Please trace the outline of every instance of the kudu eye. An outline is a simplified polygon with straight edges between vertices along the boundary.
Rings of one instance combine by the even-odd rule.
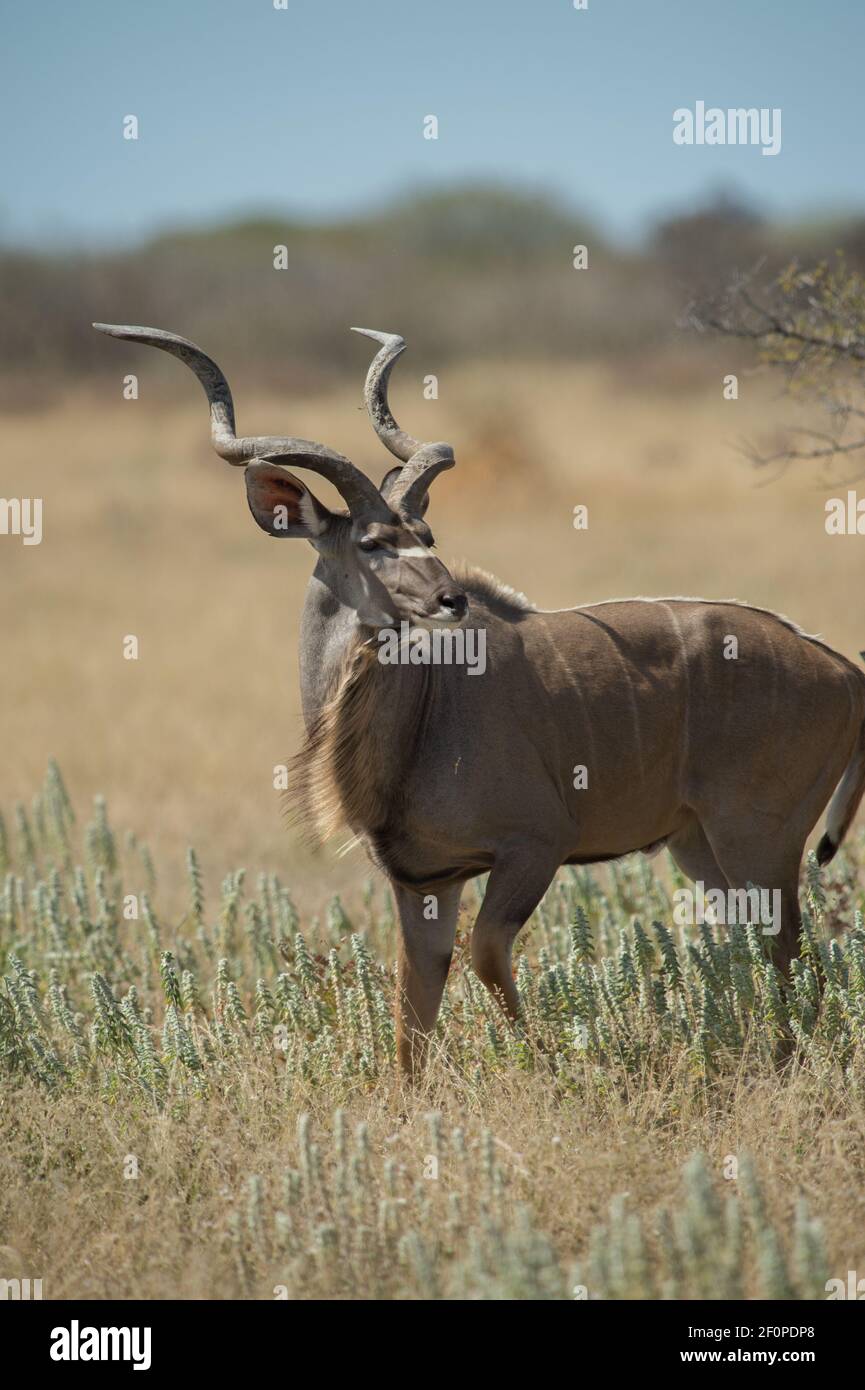
[[[379,548],[379,542],[371,536],[365,536],[360,539],[358,543],[360,549],[366,552],[370,552]]]

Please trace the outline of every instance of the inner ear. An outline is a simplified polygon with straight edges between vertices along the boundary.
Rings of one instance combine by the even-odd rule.
[[[254,519],[261,528],[274,537],[304,538],[314,542],[324,534],[332,518],[332,513],[319,501],[299,478],[275,464],[261,462],[250,464],[245,471],[247,500]]]

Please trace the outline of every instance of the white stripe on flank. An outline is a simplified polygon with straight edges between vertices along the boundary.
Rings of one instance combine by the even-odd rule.
[[[677,617],[672,608],[668,606],[671,600],[658,600],[657,602],[665,607],[677,636],[682,658],[682,668],[681,673],[683,678],[684,694],[683,740],[684,750],[680,760],[679,772],[689,764],[691,752],[690,741],[690,731],[691,673],[686,640]]]

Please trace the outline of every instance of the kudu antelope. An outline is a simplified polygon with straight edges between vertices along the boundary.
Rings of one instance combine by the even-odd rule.
[[[489,870],[488,885],[471,937],[472,966],[512,1018],[519,1014],[510,958],[514,939],[563,864],[587,864],[666,846],[683,873],[712,891],[744,890],[749,883],[780,893],[781,917],[774,958],[784,972],[798,949],[798,878],[805,840],[837,784],[817,857],[828,862],[847,831],[865,787],[865,675],[846,658],[776,614],[732,601],[639,598],[544,611],[476,569],[453,576],[438,559],[425,517],[430,483],[455,460],[447,443],[421,443],[399,428],[387,404],[388,375],[406,344],[397,336],[358,329],[381,344],[367,375],[365,398],[375,433],[398,461],[378,487],[347,459],[320,444],[291,437],[236,437],[231,393],[221,369],[191,342],[157,329],[95,325],[104,333],[168,350],[195,371],[210,403],[212,443],[223,460],[244,467],[248,502],[256,522],[271,536],[307,539],[318,554],[302,615],[300,666],[307,743],[298,758],[300,805],[327,830],[344,821],[389,878],[399,910],[397,1018],[401,1065],[409,1073],[419,1064],[436,1021],[452,954],[460,895],[465,881]],[[468,625],[485,630],[487,670],[476,679],[464,665],[382,664],[376,650],[381,630],[404,622],[418,628]],[[332,512],[283,463],[319,473],[336,485],[348,511]],[[587,785],[572,773],[585,766]]]

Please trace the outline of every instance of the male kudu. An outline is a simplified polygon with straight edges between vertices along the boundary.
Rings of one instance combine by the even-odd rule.
[[[318,553],[301,620],[300,674],[308,741],[297,760],[299,803],[324,831],[345,822],[391,881],[400,917],[397,1011],[400,1061],[408,1073],[418,1065],[436,1020],[452,953],[461,888],[467,879],[489,870],[490,878],[472,936],[473,967],[512,1018],[519,1012],[510,959],[513,941],[562,864],[591,863],[665,845],[684,874],[711,890],[743,889],[749,882],[782,895],[775,961],[786,972],[799,939],[798,877],[806,838],[836,785],[818,858],[827,863],[846,833],[865,788],[865,676],[851,662],[779,615],[732,601],[638,598],[545,612],[477,570],[453,577],[433,553],[433,537],[424,519],[429,484],[455,461],[447,444],[421,444],[399,428],[387,404],[388,374],[406,344],[397,336],[357,329],[382,344],[368,372],[366,400],[375,432],[400,462],[378,487],[343,455],[296,437],[236,437],[231,392],[219,367],[191,342],[157,329],[95,325],[104,333],[165,349],[189,365],[208,394],[214,449],[228,462],[244,467],[248,502],[257,523],[272,536],[305,538]],[[416,627],[470,624],[486,631],[487,669],[480,679],[460,665],[384,664],[376,656],[378,633],[404,621]],[[288,462],[329,478],[347,503],[347,513],[332,513],[281,463]]]

